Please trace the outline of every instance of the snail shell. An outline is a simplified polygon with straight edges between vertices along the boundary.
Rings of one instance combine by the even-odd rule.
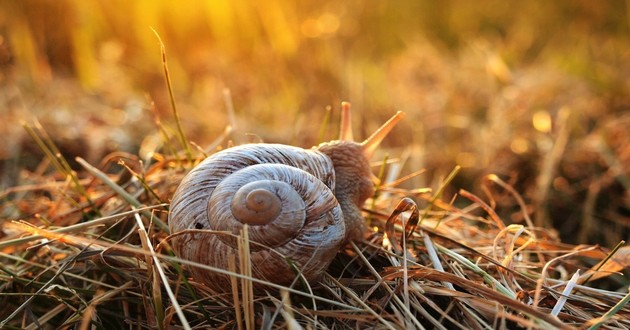
[[[170,206],[169,223],[171,233],[192,229],[207,229],[176,236],[172,243],[177,255],[182,258],[228,270],[228,259],[238,251],[235,236],[216,233],[225,232],[237,235],[247,223],[250,242],[252,276],[287,286],[296,278],[295,266],[308,281],[315,281],[320,278],[344,242],[363,238],[364,228],[360,208],[373,193],[372,176],[368,161],[374,143],[378,144],[401,117],[400,112],[377,132],[384,131],[371,142],[371,138],[362,143],[338,140],[322,144],[310,150],[279,144],[251,144],[230,148],[212,155],[204,160],[186,175],[175,192]],[[231,287],[229,276],[191,266],[192,277],[218,291],[227,291]],[[345,106],[345,112],[349,112],[349,106]],[[350,135],[342,133],[342,137]]]

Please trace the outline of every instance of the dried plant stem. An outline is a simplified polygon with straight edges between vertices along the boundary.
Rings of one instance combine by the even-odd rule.
[[[237,325],[237,329],[242,330],[243,328],[243,322],[242,318],[243,318],[241,307],[241,302],[239,297],[238,286],[238,281],[236,277],[230,277],[231,284],[232,288],[232,296],[234,304],[233,304],[235,311]],[[235,273],[237,272],[235,256],[231,251],[228,256],[228,270]]]
[[[238,124],[237,126],[235,111],[233,102],[231,92],[229,88],[224,88],[223,90],[224,102],[225,104],[228,117],[229,126],[236,130],[238,129]]]
[[[512,291],[507,288],[497,280],[491,276],[477,265],[454,251],[448,249],[444,247],[439,245],[435,245],[441,253],[443,253],[456,260],[461,264],[465,266],[479,275],[483,278],[486,283],[495,288],[501,293],[508,297],[512,299],[516,299],[516,294]]]
[[[168,280],[161,265],[157,255],[149,238],[144,224],[137,213],[135,215],[136,223],[138,227],[138,233],[152,260],[152,269],[157,270],[159,277],[163,284],[165,289],[183,327],[188,330],[191,328],[173,292],[170,287]],[[161,321],[157,324],[160,328],[164,326]],[[157,281],[156,277],[153,281]],[[159,313],[162,311],[155,311]]]
[[[243,306],[245,317],[245,326],[247,330],[254,329],[254,304],[253,283],[246,278],[252,278],[251,257],[249,245],[248,225],[246,223],[243,227],[238,243],[240,270],[245,277],[241,278],[241,294],[243,302]]]
[[[167,63],[167,58],[166,53],[165,46],[156,30],[152,29],[158,40],[160,44],[161,53],[164,75],[174,116],[176,123],[178,133],[178,137],[187,157],[188,161],[192,163],[192,159],[193,160],[191,147],[185,135],[181,124],[181,120],[178,112],[171,81]]]
[[[573,275],[570,280],[566,285],[560,297],[557,301],[550,314],[554,316],[558,316],[558,315],[564,306],[576,283],[579,278],[579,268]]]
[[[462,166],[456,165],[450,173],[443,181],[441,185],[433,196],[428,207],[425,210],[419,220],[418,224],[421,224],[424,219],[426,218],[436,202],[442,195],[446,187],[455,177],[461,169]],[[437,221],[435,227],[436,228],[438,227],[441,221]]]
[[[580,280],[579,283],[583,285],[589,282],[593,275],[597,273],[601,268],[603,266],[618,252],[620,248],[622,248],[625,243],[626,242],[622,240],[613,248],[611,252],[607,254],[605,258],[594,267],[595,268],[588,272],[590,272],[586,278]]]
[[[536,204],[535,223],[537,227],[544,227],[550,225],[547,214],[547,206],[549,190],[557,168],[567,146],[570,134],[570,126],[568,122],[571,114],[571,110],[563,106],[559,111],[557,120],[559,128],[558,136],[550,152],[548,152],[544,158],[540,174],[538,176],[536,184],[537,193],[535,194],[536,198]]]
[[[519,193],[511,186],[494,174],[486,175],[486,180],[493,182],[497,184],[510,193],[514,197],[518,204],[521,210],[526,223],[534,235],[533,231],[535,228],[534,224],[531,219],[529,215],[527,210],[527,206],[525,202]]]
[[[328,140],[326,137],[326,131],[327,133],[329,123],[331,118],[332,108],[331,106],[326,106],[325,111],[324,117],[320,126],[319,132],[318,135],[317,142],[320,143]]]

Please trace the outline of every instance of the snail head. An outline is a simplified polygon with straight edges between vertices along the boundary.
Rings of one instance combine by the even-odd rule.
[[[400,111],[393,116],[375,132],[364,141],[359,143],[354,141],[350,122],[351,120],[350,104],[343,101],[340,134],[340,139],[320,144],[316,149],[325,154],[330,158],[335,169],[336,184],[335,193],[344,213],[346,223],[350,222],[350,228],[347,228],[351,239],[358,239],[363,233],[360,209],[365,201],[373,195],[374,191],[372,179],[373,175],[369,163],[370,159],[381,142],[402,118],[404,118],[404,113]]]

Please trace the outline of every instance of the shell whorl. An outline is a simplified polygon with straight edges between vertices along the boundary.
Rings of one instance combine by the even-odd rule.
[[[291,187],[288,183],[265,180],[260,181],[252,182],[245,185],[236,191],[230,205],[230,209],[233,216],[241,222],[253,225],[263,225],[272,221],[278,217],[283,210],[283,201],[288,200],[290,205],[296,205],[297,210],[304,210],[304,203],[296,192]]]
[[[174,195],[171,203],[169,219],[176,219],[176,221],[168,221],[172,233],[187,229],[209,229],[208,220],[206,211],[209,199],[216,187],[229,175],[246,167],[259,164],[283,164],[301,169],[306,171],[314,176],[331,190],[335,189],[335,175],[330,159],[321,153],[290,146],[275,144],[250,144],[224,150],[208,157],[198,165],[183,179]]]
[[[333,208],[340,207],[331,190],[314,176],[303,170],[283,164],[258,164],[244,168],[229,175],[217,186],[208,202],[208,216],[210,228],[214,230],[229,231],[237,235],[242,228],[244,223],[250,223],[249,232],[250,240],[268,247],[275,248],[280,247],[301,234],[307,222],[319,222],[321,226],[330,225],[339,225],[320,218],[322,214],[329,213]],[[251,188],[260,190],[264,188],[264,193],[280,204],[278,212],[273,217],[265,218],[271,215],[264,212],[256,217],[256,212],[247,209],[246,203],[235,201],[237,196],[251,194]],[[226,237],[219,237],[229,244],[234,244],[232,240]],[[251,250],[257,250],[264,247],[253,245]],[[345,227],[341,226],[338,231],[345,234]]]

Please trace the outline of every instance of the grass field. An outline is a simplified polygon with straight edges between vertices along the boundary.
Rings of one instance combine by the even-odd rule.
[[[199,1],[181,2],[157,1],[3,0],[0,4],[0,126],[5,142],[0,144],[0,305],[12,307],[0,312],[0,327],[96,327],[163,328],[183,326],[180,310],[193,327],[243,327],[252,318],[258,327],[304,326],[336,328],[441,327],[495,327],[593,326],[627,297],[630,226],[630,1],[376,1]],[[385,184],[364,208],[375,225],[364,241],[340,250],[321,289],[304,295],[292,292],[290,302],[275,293],[252,302],[256,308],[237,317],[233,297],[210,292],[200,283],[183,281],[186,276],[172,259],[151,260],[146,239],[157,247],[169,234],[159,223],[166,222],[169,201],[180,179],[204,154],[229,145],[263,141],[309,147],[337,137],[341,101],[352,102],[354,135],[361,141],[399,109],[407,116],[389,135],[372,160],[384,183],[421,171],[393,187]],[[389,215],[406,195],[426,214],[412,249],[417,264],[405,269],[383,236]],[[580,269],[575,291],[559,314],[551,316],[564,285]],[[161,267],[180,295],[180,306],[174,306],[158,279]],[[629,309],[622,305],[606,322],[610,328],[628,327]],[[173,99],[167,88],[158,34],[165,46]],[[143,206],[153,207],[135,218],[125,212]],[[175,103],[185,142],[181,142],[171,100]],[[444,181],[457,165],[462,168],[452,180]],[[146,225],[147,237],[135,232]],[[189,160],[184,151],[189,147],[194,152]],[[431,252],[432,239],[438,251]]]

